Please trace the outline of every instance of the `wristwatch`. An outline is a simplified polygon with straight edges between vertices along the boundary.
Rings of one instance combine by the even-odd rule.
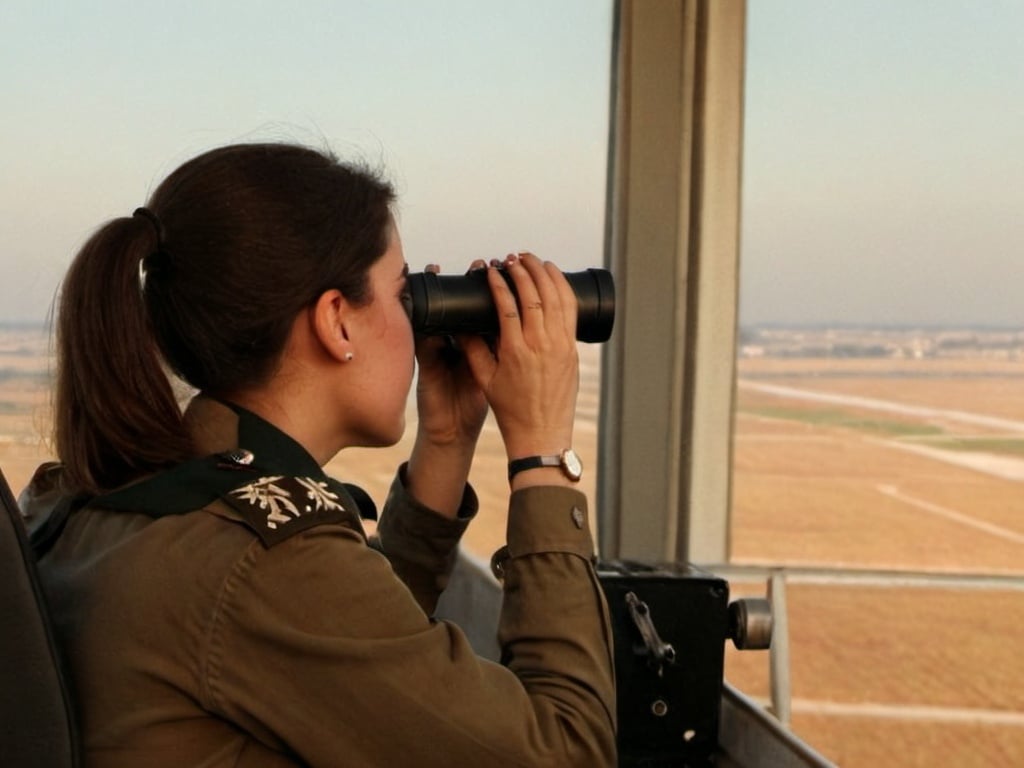
[[[508,464],[508,476],[509,482],[519,472],[529,469],[543,467],[559,467],[567,478],[574,482],[578,482],[582,474],[582,464],[576,452],[571,448],[567,448],[557,455],[533,456],[512,460]]]

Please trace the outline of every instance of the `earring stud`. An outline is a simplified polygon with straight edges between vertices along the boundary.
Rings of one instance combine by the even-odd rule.
[[[354,359],[354,354],[351,352],[346,352],[344,356],[345,361],[350,361]]]

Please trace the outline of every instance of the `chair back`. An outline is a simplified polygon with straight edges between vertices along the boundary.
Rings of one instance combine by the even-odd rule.
[[[7,768],[26,768],[30,766],[75,767],[79,765],[77,731],[71,699],[54,640],[33,554],[17,504],[1,471],[0,473],[0,549],[0,766]]]

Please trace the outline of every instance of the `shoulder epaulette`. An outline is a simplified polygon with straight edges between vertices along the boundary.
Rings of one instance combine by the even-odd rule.
[[[265,546],[270,547],[300,532],[318,525],[350,521],[358,516],[358,511],[340,484],[310,477],[293,477],[281,475],[262,476],[219,497],[241,515],[244,521],[259,537]]]

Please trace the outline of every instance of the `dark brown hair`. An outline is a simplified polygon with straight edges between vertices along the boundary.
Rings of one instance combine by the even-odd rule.
[[[78,252],[62,284],[57,325],[57,382],[55,394],[55,440],[69,490],[96,494],[190,457],[192,447],[164,365],[197,389],[220,395],[262,383],[274,374],[295,316],[327,290],[338,288],[351,302],[369,301],[367,272],[387,248],[394,191],[377,173],[309,148],[285,144],[247,144],[217,148],[183,164],[158,187],[146,207],[156,216],[137,215],[112,220],[99,229]]]

